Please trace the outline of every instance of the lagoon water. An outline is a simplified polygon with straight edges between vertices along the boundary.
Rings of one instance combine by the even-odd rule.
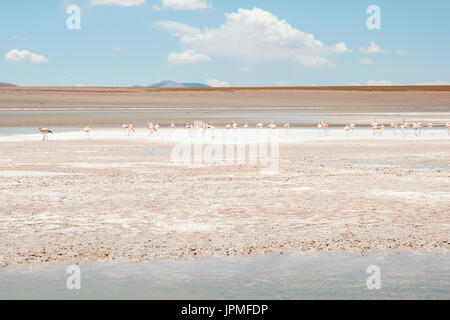
[[[31,270],[23,268],[9,268],[0,270],[0,299],[450,299],[450,257],[446,255],[410,255],[401,253],[383,256],[370,254],[365,256],[344,254],[336,255],[291,256],[289,255],[277,256],[272,255],[223,259],[214,258],[199,260],[137,264],[96,264],[80,265],[81,275],[81,290],[69,290],[66,286],[67,279],[70,275],[66,273],[67,266],[47,267],[37,270]],[[381,288],[369,290],[367,286],[367,279],[372,275],[367,273],[367,268],[372,265],[379,266],[381,273]]]

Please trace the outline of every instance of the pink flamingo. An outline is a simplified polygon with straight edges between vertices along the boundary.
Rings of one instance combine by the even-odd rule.
[[[346,124],[344,128],[345,131],[347,136],[350,136],[351,132],[351,128],[349,124]]]
[[[448,135],[450,135],[450,122],[447,122],[446,125],[446,127],[448,131]]]
[[[372,131],[373,129],[373,134],[375,135],[378,129],[378,122],[377,124],[376,119],[373,119],[375,120],[371,123]]]
[[[128,135],[130,135],[135,132],[135,130],[133,126],[134,125],[128,124],[124,124],[122,127],[125,133],[126,131]]]
[[[380,126],[377,128],[379,130],[381,137],[383,135],[384,129],[384,122],[382,122]]]
[[[237,129],[238,128],[238,124],[234,121],[233,120],[232,125],[233,129]]]
[[[147,127],[149,131],[149,134],[153,134],[152,135],[158,131],[160,127],[158,124],[154,124],[149,122],[148,124],[147,122]]]
[[[289,129],[290,128],[290,124],[288,123],[287,122],[284,126],[285,129]]]
[[[248,129],[249,127],[247,123],[245,123],[243,127],[244,129]]]
[[[273,130],[276,129],[277,125],[276,127],[276,124],[273,123],[273,119],[270,124],[269,123],[268,128]]]
[[[46,128],[40,127],[39,126],[39,130],[43,135],[43,141],[47,140],[48,142],[48,135],[49,133],[53,134],[54,132],[51,130]]]
[[[398,124],[396,123],[391,123],[391,127],[394,131],[394,134],[397,135]]]
[[[84,131],[87,137],[89,138],[90,136],[90,132],[91,130],[89,126],[85,128],[84,127]]]
[[[263,124],[264,123],[260,122],[255,126],[259,129],[262,129],[263,128]]]
[[[422,130],[423,126],[423,122],[419,121],[417,124],[418,130],[419,135],[421,135]]]
[[[230,124],[226,124],[225,128],[227,132],[228,131],[232,129],[230,128],[232,128]]]
[[[175,129],[176,127],[176,126],[173,120],[172,119],[170,126],[171,129]]]

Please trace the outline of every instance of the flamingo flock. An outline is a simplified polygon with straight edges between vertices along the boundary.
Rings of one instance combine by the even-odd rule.
[[[422,130],[424,126],[424,122],[421,121],[409,122],[404,119],[399,122],[392,122],[390,126],[395,136],[399,128],[404,136],[407,134],[409,128],[412,128],[415,136],[419,136],[422,135]],[[208,132],[214,132],[216,128],[212,122],[197,122],[195,123],[186,123],[185,128],[190,131],[196,131],[201,129],[204,134]],[[378,122],[375,118],[370,125],[374,136],[377,135],[382,136],[385,128],[384,122]],[[329,123],[325,120],[319,120],[317,127],[321,135],[327,135],[328,134]],[[132,124],[123,124],[122,129],[123,135],[132,136],[136,131]],[[147,122],[146,126],[149,132],[149,135],[154,135],[159,131],[160,126],[151,122]],[[349,137],[352,135],[356,127],[355,123],[346,123],[344,127],[345,134]],[[48,134],[54,134],[54,131],[44,127],[40,126],[39,131],[43,137],[42,141],[48,141]],[[225,125],[225,131],[228,132],[239,128],[239,124],[233,120],[232,122]],[[273,130],[277,129],[277,124],[272,120],[267,124],[267,128]],[[83,131],[88,139],[90,138],[91,127],[87,126]],[[256,124],[256,129],[263,129],[265,124],[261,121]],[[444,125],[450,137],[450,120]],[[176,123],[172,120],[168,127],[173,130],[176,128]],[[433,122],[428,122],[426,125],[431,130],[434,126]],[[241,126],[245,130],[249,129],[249,124],[247,122]],[[286,130],[290,128],[290,123],[284,123],[283,126]]]

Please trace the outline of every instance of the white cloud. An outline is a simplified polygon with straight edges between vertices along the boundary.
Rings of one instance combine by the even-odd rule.
[[[332,51],[336,53],[351,53],[352,51],[351,49],[347,48],[346,44],[343,42],[341,42],[336,44],[332,47]]]
[[[146,3],[146,0],[91,0],[90,3],[93,6],[100,6],[104,5],[108,6],[112,6],[129,7],[142,5]]]
[[[210,61],[211,59],[210,57],[204,54],[200,54],[195,52],[194,50],[189,49],[185,51],[180,53],[170,53],[168,57],[168,61],[171,63],[178,64],[193,64],[206,61]]]
[[[197,34],[201,33],[201,29],[194,27],[181,23],[173,21],[166,21],[162,20],[164,21],[155,21],[154,24],[155,26],[167,31],[171,33],[171,35],[177,37],[181,37],[185,35],[191,35],[195,36]]]
[[[48,59],[43,56],[26,50],[19,51],[18,49],[12,49],[5,55],[5,59],[8,61],[17,62],[26,62],[35,64],[44,63],[48,63]]]
[[[444,81],[438,81],[440,80],[433,82],[421,83],[416,84],[418,85],[450,85],[450,82]]]
[[[367,83],[368,86],[392,86],[392,82],[387,80],[378,80],[380,81],[374,80],[369,80]]]
[[[360,63],[363,64],[369,65],[373,65],[374,63],[371,59],[365,58],[359,58]]]
[[[257,8],[251,10],[240,9],[236,12],[225,14],[226,22],[217,28],[207,28],[203,30],[173,21],[157,21],[158,26],[168,31],[174,36],[179,37],[182,45],[206,54],[226,56],[232,58],[250,61],[260,61],[289,59],[300,62],[303,66],[322,67],[333,66],[326,56],[336,51],[348,50],[344,43],[340,43],[332,47],[327,47],[313,36],[293,27],[285,20],[281,20],[271,13]]]
[[[398,50],[397,53],[397,55],[407,55],[408,54],[407,51],[402,50]]]
[[[210,8],[212,6],[205,0],[161,0],[161,6],[157,5],[154,5],[153,8],[155,10],[167,9],[180,10],[198,10]]]
[[[241,66],[240,71],[245,72],[251,72],[252,70],[250,68],[246,67],[242,67]]]
[[[114,48],[113,51],[117,52],[121,52],[124,50],[121,48]]]
[[[369,46],[368,48],[361,47],[360,45],[359,50],[361,53],[372,54],[383,54],[387,53],[387,51],[383,49],[372,41]]]
[[[230,87],[230,84],[226,82],[222,82],[216,79],[211,79],[213,80],[208,80],[207,79],[206,84],[212,87]]]
[[[19,36],[13,35],[11,38],[11,40],[16,41],[26,41],[29,39],[25,37],[21,37]]]

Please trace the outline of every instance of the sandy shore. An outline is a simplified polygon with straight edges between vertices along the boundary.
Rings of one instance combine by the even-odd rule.
[[[329,137],[289,141],[281,140],[279,172],[266,173],[263,166],[246,164],[226,166],[178,166],[171,161],[171,151],[176,143],[160,138],[151,138],[142,133],[132,137],[106,137],[101,135],[89,140],[81,136],[65,140],[52,139],[47,143],[40,141],[38,135],[12,141],[0,140],[0,266],[85,263],[90,262],[136,262],[219,256],[239,256],[244,254],[342,252],[358,253],[404,251],[422,253],[448,253],[450,229],[450,140],[445,132],[425,132],[423,137],[396,137],[387,129],[384,137],[372,137],[368,129],[349,139],[337,128]]]
[[[364,125],[372,122],[374,116],[387,122],[398,121],[405,117],[410,121],[432,121],[441,125],[450,118],[450,86],[420,86],[416,87],[345,87],[325,88],[321,87],[301,88],[232,88],[180,89],[113,88],[33,87],[0,88],[0,127],[73,126],[119,126],[124,123],[132,123],[136,126],[143,126],[148,119],[166,125],[173,119],[178,125],[195,120],[212,121],[218,125],[222,125],[232,120],[240,123],[262,121],[289,122],[293,125],[309,125],[325,118],[333,125],[340,125],[349,121]]]

